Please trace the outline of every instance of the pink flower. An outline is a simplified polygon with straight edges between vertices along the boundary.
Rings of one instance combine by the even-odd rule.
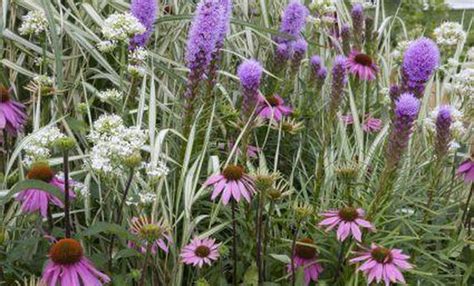
[[[6,130],[9,134],[13,136],[17,134],[22,128],[26,121],[27,117],[25,111],[25,106],[18,102],[12,100],[10,96],[11,92],[11,89],[8,89],[0,85],[0,130]]]
[[[296,243],[295,250],[293,257],[294,268],[295,274],[298,267],[304,267],[304,275],[305,285],[309,285],[311,280],[316,282],[320,274],[323,270],[322,266],[318,263],[316,249],[306,244],[313,244],[313,239],[305,238],[300,240]],[[287,267],[287,272],[292,273],[291,262]]]
[[[404,284],[406,283],[401,271],[413,268],[413,266],[407,262],[410,256],[404,255],[400,249],[390,249],[379,246],[375,244],[372,244],[371,248],[359,254],[359,256],[350,260],[351,263],[365,262],[356,269],[359,271],[363,271],[368,280],[368,284],[375,280],[378,283],[383,280],[387,286],[391,283],[399,283]]]
[[[352,125],[354,123],[354,119],[352,115],[350,114],[346,114],[348,115],[341,115],[340,118],[343,123],[347,125]]]
[[[212,201],[216,198],[222,193],[222,197],[224,205],[227,205],[229,202],[231,197],[239,202],[242,196],[250,203],[251,196],[255,193],[255,188],[253,179],[249,175],[245,173],[243,167],[236,165],[229,165],[219,174],[215,174],[208,178],[204,184],[204,186],[209,186],[213,185],[214,187],[211,197]]]
[[[293,110],[291,107],[284,105],[284,100],[278,95],[270,96],[265,98],[260,95],[259,99],[258,116],[259,116],[265,119],[273,119],[277,122],[281,120],[283,116],[287,116],[292,114]]]
[[[62,201],[50,193],[37,189],[28,189],[19,193],[16,198],[17,200],[21,201],[21,210],[26,213],[32,213],[38,210],[43,217],[47,217],[48,204],[51,203],[61,208],[65,207]],[[65,191],[64,180],[55,175],[49,166],[44,163],[38,163],[33,165],[27,176],[28,179],[34,179],[43,181],[52,185],[58,188],[63,192]],[[69,193],[71,199],[75,199],[75,194],[70,187]],[[70,186],[71,186],[75,183],[70,179]]]
[[[457,175],[462,175],[464,176],[464,180],[466,183],[473,182],[474,180],[474,162],[472,159],[468,159],[463,162],[460,165],[457,171]]]
[[[375,64],[370,56],[359,52],[353,49],[349,55],[347,62],[347,67],[348,71],[362,80],[369,81],[374,80],[378,71],[378,66]]]
[[[369,115],[367,115],[362,127],[363,130],[368,133],[377,132],[382,128],[382,120],[377,118],[374,118]]]
[[[343,209],[330,211],[320,214],[326,218],[320,222],[319,226],[323,227],[327,227],[326,230],[327,231],[331,230],[338,226],[337,233],[337,239],[340,241],[344,241],[351,234],[357,241],[361,242],[361,237],[362,235],[360,227],[369,229],[370,230],[375,230],[374,226],[367,220],[363,219],[365,214],[363,210],[359,208],[347,207],[341,208]]]
[[[158,248],[162,249],[166,253],[168,253],[169,249],[168,245],[172,243],[172,239],[169,233],[169,229],[162,219],[157,222],[144,216],[134,217],[130,220],[130,230],[132,234],[136,235],[140,242],[138,243],[131,241],[128,242],[128,247],[136,249],[142,253],[146,253],[148,244],[152,243],[150,251],[154,256],[157,252]]]
[[[43,272],[41,282],[49,286],[55,286],[59,285],[68,286],[79,286],[83,285],[94,286],[100,286],[106,283],[110,282],[110,278],[106,275],[96,269],[90,260],[83,255],[83,249],[80,243],[73,239],[67,238],[65,239],[61,239],[52,246],[49,252],[49,259]]]
[[[260,148],[257,147],[252,145],[248,145],[247,148],[247,157],[251,158],[255,158],[258,157],[258,152],[260,152]],[[231,150],[234,148],[234,143],[233,141],[229,141],[228,144],[228,149]],[[241,151],[240,148],[237,148],[236,153],[237,155],[241,155]]]
[[[195,236],[189,244],[185,246],[181,252],[180,256],[184,264],[192,265],[201,268],[204,264],[211,265],[212,261],[216,261],[219,256],[218,248],[221,244],[216,244],[214,239],[206,238],[201,239],[196,237]]]

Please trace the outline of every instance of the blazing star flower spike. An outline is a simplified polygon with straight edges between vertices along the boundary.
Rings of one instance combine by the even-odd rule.
[[[450,106],[444,105],[439,107],[438,112],[436,120],[436,132],[435,149],[438,156],[441,157],[445,155],[448,151],[449,147],[449,143],[451,142],[452,138],[451,126],[453,122],[452,114],[452,110]]]
[[[288,34],[294,38],[298,38],[306,22],[306,19],[309,14],[309,12],[307,8],[297,0],[292,0],[288,5],[284,11],[280,28],[280,32]],[[279,39],[279,42],[284,42],[286,43],[292,41],[291,39]]]
[[[262,65],[256,60],[251,59],[245,61],[238,67],[237,74],[240,80],[242,91],[243,98],[242,103],[242,111],[244,115],[248,116],[252,113],[258,102],[259,95],[259,91],[263,69]]]
[[[345,86],[347,82],[347,71],[346,73],[347,60],[344,56],[338,55],[335,59],[331,73],[332,74],[331,97],[329,107],[330,118],[334,118],[337,110],[342,100]]]
[[[134,36],[131,40],[131,48],[141,47],[145,46],[149,40],[153,31],[153,26],[157,16],[157,0],[132,0],[130,10],[131,14],[137,18],[145,28],[146,30],[143,34]]]

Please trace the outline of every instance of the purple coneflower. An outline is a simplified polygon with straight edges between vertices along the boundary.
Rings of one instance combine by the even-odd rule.
[[[347,82],[346,63],[347,59],[343,56],[340,55],[336,56],[332,70],[332,77],[331,96],[329,109],[330,116],[332,120],[335,116],[337,109],[341,103],[343,95],[344,88]]]
[[[239,77],[242,90],[243,99],[242,100],[242,113],[246,116],[250,116],[256,107],[259,97],[259,90],[263,69],[261,64],[257,60],[249,59],[251,60],[246,60],[241,64],[239,66],[237,72],[238,77]]]
[[[417,98],[421,97],[426,83],[430,78],[439,64],[440,60],[440,52],[435,42],[427,38],[421,38],[411,43],[405,52],[402,65],[402,80],[403,92],[413,92]]]
[[[207,71],[212,58],[212,54],[215,49],[217,41],[220,35],[219,30],[215,28],[219,26],[223,11],[222,7],[217,0],[201,0],[196,9],[196,14],[194,18],[189,32],[185,58],[186,58],[186,64],[190,71],[188,78],[188,85],[186,93],[186,98],[193,100],[196,94],[196,89],[205,72]]]
[[[293,256],[293,268],[290,262],[287,267],[287,272],[292,273],[294,268],[295,274],[298,267],[303,267],[305,285],[308,285],[312,281],[316,282],[321,272],[323,271],[323,267],[318,263],[318,259],[316,249],[306,244],[313,244],[313,240],[309,238],[304,238],[296,242],[295,249]]]
[[[293,46],[293,53],[292,57],[291,62],[292,71],[296,73],[298,70],[307,50],[308,46],[307,42],[303,39],[301,38],[299,39],[293,43],[292,48]]]
[[[212,200],[215,200],[222,192],[222,198],[224,205],[228,204],[231,198],[238,202],[240,201],[241,197],[244,197],[247,202],[250,202],[251,196],[256,192],[254,182],[252,178],[247,174],[245,172],[244,168],[238,165],[228,165],[221,173],[213,175],[206,180],[203,186],[213,186],[213,191],[211,197]]]
[[[349,72],[356,76],[361,80],[370,81],[375,79],[378,71],[378,66],[375,64],[370,56],[359,52],[354,49],[350,54],[347,60],[347,67]]]
[[[157,0],[132,0],[130,9],[132,15],[136,17],[143,25],[146,29],[145,33],[138,35],[131,39],[130,46],[133,48],[140,47],[144,47],[147,43],[153,31],[153,26],[156,19],[157,13]]]
[[[128,244],[129,248],[133,248],[138,250],[142,253],[146,253],[148,245],[152,244],[150,251],[154,256],[157,252],[158,248],[162,249],[167,254],[169,249],[168,245],[172,243],[172,239],[170,235],[167,227],[163,220],[156,222],[154,220],[144,216],[134,217],[130,220],[130,229],[131,233],[137,236],[140,241],[138,244],[129,240]]]
[[[24,105],[11,99],[11,95],[12,89],[8,89],[0,85],[0,130],[6,130],[10,135],[15,136],[22,128],[25,123],[27,118]]]
[[[382,120],[371,116],[368,114],[365,119],[362,126],[363,131],[364,131],[367,133],[371,133],[380,131],[382,127]]]
[[[344,241],[350,234],[360,243],[362,234],[360,228],[366,228],[370,230],[375,230],[374,226],[368,221],[364,219],[365,213],[362,208],[345,207],[339,210],[332,210],[321,214],[325,219],[321,221],[318,225],[323,227],[327,227],[326,230],[327,231],[331,230],[338,226],[337,233],[337,239],[340,241]]]
[[[262,151],[261,150],[261,149],[255,146],[251,145],[247,145],[247,151],[246,153],[248,158],[254,158],[258,157],[258,152]],[[233,141],[229,141],[228,144],[228,149],[231,150],[234,148],[235,142]],[[240,156],[242,153],[239,147],[238,149],[237,147],[236,154]]]
[[[354,37],[356,47],[359,49],[362,47],[363,38],[364,24],[364,12],[362,4],[358,3],[353,6],[351,13],[352,21]]]
[[[17,200],[21,201],[21,210],[26,213],[32,213],[38,210],[43,217],[47,217],[48,205],[51,203],[63,209],[64,205],[61,200],[47,192],[37,189],[26,189],[18,194],[16,198]],[[55,175],[49,166],[45,163],[35,163],[27,174],[28,179],[40,180],[50,184],[58,188],[64,193],[65,187],[64,180]],[[69,196],[73,199],[76,195],[69,189]],[[71,179],[69,185],[73,185],[74,182]]]
[[[201,239],[197,237],[192,239],[192,240],[189,244],[185,246],[181,252],[180,256],[184,264],[192,265],[201,268],[204,264],[211,265],[212,262],[217,260],[219,256],[218,247],[219,249],[220,244],[216,244],[214,239],[209,238],[205,238]]]
[[[309,14],[309,12],[307,8],[297,0],[294,0],[289,3],[284,12],[280,28],[280,32],[287,34],[294,39],[278,38],[277,41],[279,43],[288,43],[298,38],[306,22],[306,19]]]
[[[441,157],[445,155],[448,151],[450,143],[452,139],[451,129],[451,125],[453,121],[452,115],[452,111],[451,107],[447,105],[444,105],[439,107],[437,116],[436,121],[436,134],[435,149],[438,156]]]
[[[410,93],[401,94],[395,104],[395,111],[392,130],[390,134],[386,152],[389,166],[393,167],[397,165],[402,155],[408,144],[412,131],[414,123],[418,115],[420,104],[419,100]]]
[[[83,285],[94,286],[100,286],[109,282],[110,282],[110,278],[106,275],[96,269],[91,261],[84,256],[81,244],[76,240],[68,238],[64,238],[54,243],[49,252],[49,259],[43,272],[42,278],[41,282],[49,286],[63,285],[66,286],[79,286]]]
[[[457,175],[462,176],[464,176],[464,180],[466,183],[473,182],[474,180],[474,160],[471,158],[469,158],[461,163],[457,170]]]
[[[356,257],[350,260],[351,263],[365,262],[356,269],[359,271],[363,271],[367,278],[370,285],[374,280],[378,283],[384,281],[387,286],[391,283],[397,283],[406,284],[405,280],[401,271],[407,270],[413,268],[413,266],[407,262],[410,256],[404,255],[400,249],[390,249],[373,244],[372,243],[371,249],[367,249],[366,251],[362,252]]]
[[[274,120],[278,122],[283,118],[281,117],[290,115],[294,110],[290,107],[285,105],[283,99],[279,95],[275,94],[275,95],[264,98],[263,96],[260,97],[259,108],[257,112],[259,117],[266,119]]]

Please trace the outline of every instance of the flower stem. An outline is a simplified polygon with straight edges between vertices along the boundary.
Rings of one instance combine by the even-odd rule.
[[[256,261],[258,273],[258,285],[262,285],[263,281],[262,262],[262,231],[263,217],[263,213],[264,199],[262,193],[260,192],[257,197],[258,201],[256,230],[257,244],[256,246],[257,250],[256,257]]]
[[[232,282],[233,280],[233,285],[236,286],[237,284],[237,242],[236,223],[236,205],[234,200],[232,200],[232,223],[233,243],[233,248],[232,252],[233,256],[233,277]]]
[[[297,227],[294,234],[292,242],[291,253],[290,255],[291,259],[291,285],[294,286],[296,285],[295,268],[294,259],[294,255],[296,246],[296,242],[298,235],[300,229],[301,223],[299,220],[297,223]]]
[[[69,155],[68,150],[64,150],[63,157],[64,179],[64,202],[65,224],[65,237],[70,239],[71,235],[70,213],[69,212],[70,208],[69,179]]]
[[[146,249],[145,255],[142,268],[140,282],[139,281],[139,286],[144,286],[145,284],[145,276],[148,264],[148,260],[151,246],[153,244],[148,243]]]
[[[474,184],[471,184],[471,188],[464,208],[462,217],[461,222],[462,223],[467,225],[468,223],[466,219],[466,218],[468,218],[467,214],[468,214],[469,207],[474,191]],[[466,223],[465,221],[466,220]]]

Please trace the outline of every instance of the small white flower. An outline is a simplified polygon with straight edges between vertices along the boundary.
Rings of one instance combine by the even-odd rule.
[[[21,35],[33,35],[37,36],[45,31],[48,27],[48,22],[45,14],[44,11],[40,10],[32,10],[34,11],[29,11],[26,15],[22,17],[23,22],[22,23],[19,29],[20,36]]]
[[[33,78],[33,81],[42,86],[53,86],[54,84],[54,80],[53,78],[46,75],[38,75]]]
[[[157,196],[155,193],[149,192],[143,192],[138,194],[139,200],[141,204],[146,205],[152,204],[156,200]]]
[[[99,92],[97,95],[98,98],[102,101],[120,101],[118,100],[122,99],[122,93],[115,89],[107,89],[107,90]]]
[[[58,140],[66,137],[57,127],[53,126],[42,130],[33,135],[28,143],[24,148],[26,155],[24,160],[25,164],[30,165],[36,161],[45,160],[51,157],[51,150]]]
[[[455,59],[453,58],[449,58],[447,62],[449,67],[453,67],[454,68],[458,66],[459,66],[459,62]]]
[[[455,93],[462,97],[469,97],[474,98],[474,69],[467,68],[462,70],[457,74],[453,77],[453,81],[452,86]]]
[[[463,42],[466,38],[466,33],[463,29],[462,25],[456,22],[446,22],[437,27],[434,31],[434,35],[438,44],[442,46],[456,46],[459,42]]]
[[[127,67],[127,71],[131,76],[136,77],[143,77],[146,73],[146,68],[140,65],[128,65]]]
[[[140,63],[144,63],[148,56],[148,51],[142,47],[139,47],[134,49],[129,52],[129,61],[132,63],[136,64]]]
[[[474,46],[470,48],[469,48],[466,54],[467,55],[467,59],[470,61],[473,61],[474,63]]]
[[[313,0],[311,4],[310,3],[310,8],[313,9],[317,10],[320,14],[325,14],[332,13],[336,12],[336,7],[333,0]]]
[[[97,44],[97,46],[98,50],[104,53],[109,53],[113,51],[116,47],[117,45],[116,41],[115,41],[105,40],[107,41],[102,41]]]
[[[106,40],[112,41],[123,42],[127,42],[133,36],[142,34],[147,30],[140,22],[137,18],[129,13],[114,13],[105,20],[103,25],[102,32]]]
[[[150,180],[154,182],[155,182],[161,178],[167,176],[169,172],[169,170],[165,163],[160,161],[161,162],[158,162],[156,166],[152,165],[151,163],[146,165],[145,167],[146,173]]]

